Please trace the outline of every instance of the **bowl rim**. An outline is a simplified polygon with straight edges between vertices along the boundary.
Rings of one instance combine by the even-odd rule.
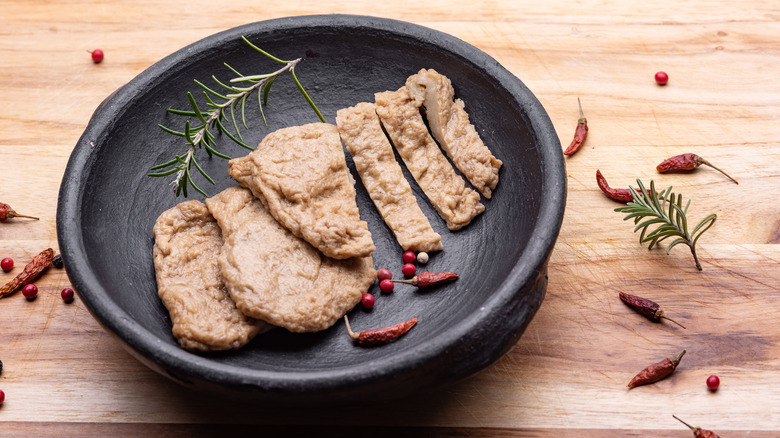
[[[57,212],[57,231],[59,247],[68,265],[67,274],[89,310],[101,324],[123,340],[129,347],[168,371],[184,377],[192,376],[215,384],[294,393],[338,390],[350,385],[361,385],[386,379],[412,370],[421,363],[438,358],[471,333],[490,329],[489,319],[507,313],[507,306],[526,283],[546,272],[546,266],[562,224],[566,195],[565,167],[559,140],[549,117],[536,97],[520,80],[486,53],[451,35],[419,25],[391,19],[356,15],[335,14],[288,17],[250,23],[214,34],[189,45],[155,63],[107,98],[96,110],[70,156],[60,189]],[[186,351],[178,345],[165,343],[135,321],[107,295],[87,257],[83,236],[81,207],[87,177],[91,173],[96,150],[113,126],[116,114],[124,112],[140,92],[153,86],[166,72],[186,63],[191,54],[202,53],[245,35],[280,32],[302,27],[331,27],[382,30],[406,39],[419,40],[436,45],[482,69],[508,91],[526,113],[543,164],[542,201],[531,238],[517,264],[479,311],[473,313],[449,330],[400,352],[384,361],[381,367],[367,363],[345,368],[330,368],[325,371],[273,371],[249,369],[224,363]],[[510,320],[512,334],[530,321],[532,313]],[[462,371],[462,378],[494,361],[496,356],[488,362]],[[492,355],[507,348],[503,345],[486,345]],[[534,312],[543,299],[543,293],[533,298]]]

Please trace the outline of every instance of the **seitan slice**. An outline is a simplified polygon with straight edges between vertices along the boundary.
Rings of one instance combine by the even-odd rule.
[[[362,296],[375,281],[376,275],[371,256],[339,260],[328,258],[304,240],[297,237],[277,222],[258,199],[247,188],[231,187],[205,201],[222,230],[224,241],[218,261],[227,289],[241,311],[245,314],[293,332],[313,332],[327,329],[360,302]]]
[[[408,78],[406,83],[409,93],[417,107],[424,105],[431,132],[455,165],[461,172],[485,197],[490,199],[499,179],[499,170],[502,165],[502,161],[494,157],[470,122],[461,99],[454,99],[454,90],[449,79],[432,69],[421,69],[418,73]]]
[[[164,305],[168,309],[173,324],[172,333],[181,346],[189,350],[202,351],[212,351],[238,348],[246,344],[260,331],[270,328],[267,324],[247,317],[239,311],[225,289],[216,259],[223,244],[220,228],[203,203],[194,200],[182,203],[164,212],[159,216],[153,229],[155,240],[153,255],[159,295]]]
[[[353,159],[361,179],[377,209],[403,249],[417,252],[422,251],[438,251],[443,249],[440,235],[434,231],[419,206],[409,184],[404,177],[402,170],[395,158],[392,148],[381,127],[374,104],[364,102],[352,107],[339,110],[336,119],[341,137]]]
[[[450,230],[457,230],[467,225],[476,216],[484,211],[484,207],[480,202],[479,194],[466,186],[464,180],[456,173],[427,130],[418,108],[414,104],[405,86],[396,91],[388,91],[375,94],[376,110],[382,123],[407,167]]]
[[[276,220],[295,234],[310,243],[328,257],[339,259],[368,256],[375,249],[367,223],[360,219],[353,180],[347,168],[344,153],[336,125],[322,123],[314,123],[305,125],[280,129],[266,136],[255,151],[244,157],[230,160],[228,173],[243,186],[249,188],[265,205]]]

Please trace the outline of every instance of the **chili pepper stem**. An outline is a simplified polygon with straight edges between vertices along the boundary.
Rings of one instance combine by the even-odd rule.
[[[351,328],[347,315],[344,316],[346,326],[350,337],[353,341],[358,339],[359,335],[352,331]]]
[[[34,220],[39,220],[39,218],[37,217],[30,216],[17,213],[17,212],[12,209],[8,210],[6,218],[8,219],[19,218],[26,218]]]
[[[675,368],[679,365],[680,362],[682,357],[686,354],[687,350],[683,350],[679,355],[672,359],[670,359]]]
[[[725,172],[719,168],[711,164],[710,162],[703,158],[699,157],[699,160],[701,163],[713,168],[721,173],[738,185],[740,183],[733,178]]]
[[[582,108],[579,96],[578,98],[579,116],[578,123],[587,123]]]
[[[26,218],[34,220],[39,220],[39,218],[20,214],[13,212],[15,213],[9,213],[9,218],[19,217],[20,218]]]
[[[659,309],[655,316],[657,318],[665,319],[670,321],[676,324],[684,329],[686,329],[686,327],[681,324],[673,319],[666,316],[664,312],[662,312],[664,311]]]
[[[674,413],[672,416],[683,424],[687,426],[689,429],[693,430],[697,429],[696,428],[690,425],[674,415]]]
[[[394,283],[397,282],[415,285],[417,285],[417,282],[416,277],[411,278],[413,279],[406,279],[402,280],[396,279],[390,279],[390,281]]]

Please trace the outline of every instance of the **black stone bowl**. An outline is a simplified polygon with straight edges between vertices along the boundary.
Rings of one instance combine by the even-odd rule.
[[[59,195],[57,224],[59,243],[71,281],[94,316],[143,364],[187,387],[233,398],[276,403],[371,401],[403,397],[465,377],[493,363],[517,341],[544,299],[547,262],[560,229],[565,203],[565,171],[559,141],[544,108],[522,82],[482,51],[447,34],[408,23],[370,17],[329,15],[286,18],[245,25],[205,38],[161,60],[110,96],[97,110],[70,157]],[[450,232],[407,172],[419,203],[435,230],[443,236],[444,252],[434,254],[422,270],[459,272],[459,281],[426,293],[399,283],[392,294],[381,294],[375,285],[376,306],[369,312],[358,306],[349,314],[354,330],[385,327],[417,316],[419,324],[398,341],[374,349],[352,345],[342,321],[324,332],[298,335],[278,329],[260,336],[238,351],[196,355],[180,348],[172,336],[170,317],[157,296],[152,254],[154,222],[160,213],[183,200],[174,196],[168,178],[146,177],[150,167],[186,150],[181,138],[162,132],[157,123],[183,130],[183,117],[166,113],[169,107],[188,109],[186,91],[198,91],[193,79],[212,85],[212,73],[224,82],[235,76],[222,64],[226,62],[243,74],[267,73],[280,67],[242,42],[241,35],[283,60],[304,57],[295,73],[329,122],[334,123],[337,109],[372,100],[375,92],[400,88],[407,77],[422,68],[433,68],[449,77],[484,141],[504,163],[493,199],[483,201],[487,210],[462,231]],[[319,121],[286,73],[275,82],[265,109],[269,127],[264,127],[254,96],[247,104],[246,144],[253,145],[277,128]],[[387,267],[400,277],[402,251],[370,201],[349,157],[348,164],[357,181],[357,196],[362,218],[368,222],[377,248],[373,256],[376,268]],[[197,183],[212,195],[233,184],[225,160],[200,155],[200,163],[216,182],[214,187],[195,176]],[[247,151],[224,137],[217,137],[222,152],[234,157]]]

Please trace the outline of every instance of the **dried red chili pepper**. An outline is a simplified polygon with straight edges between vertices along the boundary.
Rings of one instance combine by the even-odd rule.
[[[571,155],[577,152],[583,144],[586,139],[588,131],[588,127],[586,118],[584,116],[581,105],[580,99],[578,98],[579,113],[580,115],[573,139],[571,143],[563,153],[565,155]]]
[[[430,287],[457,280],[460,276],[453,272],[422,272],[408,280],[391,280],[391,281],[411,284],[420,288]]]
[[[345,314],[345,322],[350,337],[356,344],[364,346],[374,346],[384,344],[394,340],[400,337],[410,330],[417,322],[417,318],[387,327],[379,329],[361,331],[356,333],[352,331],[349,322],[348,318]]]
[[[18,217],[21,218],[27,218],[35,220],[39,220],[39,218],[20,214],[11,208],[10,205],[0,202],[0,221],[5,221],[6,219],[10,219]]]
[[[736,184],[740,184],[736,180],[722,170],[712,164],[698,155],[691,153],[687,153],[668,158],[662,162],[657,166],[657,170],[659,173],[663,173],[671,171],[692,170],[703,164],[711,167],[718,171],[730,179]]]
[[[631,388],[656,382],[670,375],[674,372],[680,361],[686,352],[684,349],[679,355],[672,359],[668,358],[647,367],[639,373],[629,382],[628,387]]]
[[[685,422],[674,415],[672,416],[692,430],[695,438],[721,438],[717,434],[709,430],[706,430],[699,427],[694,427]]]
[[[631,307],[650,319],[654,321],[659,321],[662,319],[666,319],[676,324],[685,329],[683,325],[665,315],[665,311],[661,310],[659,304],[656,303],[648,299],[620,292],[619,295],[621,300]]]
[[[12,294],[24,286],[32,282],[51,264],[54,254],[53,249],[49,248],[35,256],[31,262],[26,265],[23,271],[12,280],[0,288],[0,298],[8,296]]]
[[[630,190],[628,189],[615,189],[610,187],[601,173],[599,169],[598,171],[597,169],[596,176],[597,183],[602,192],[612,199],[618,201],[627,203],[629,202],[633,202],[634,198]]]

